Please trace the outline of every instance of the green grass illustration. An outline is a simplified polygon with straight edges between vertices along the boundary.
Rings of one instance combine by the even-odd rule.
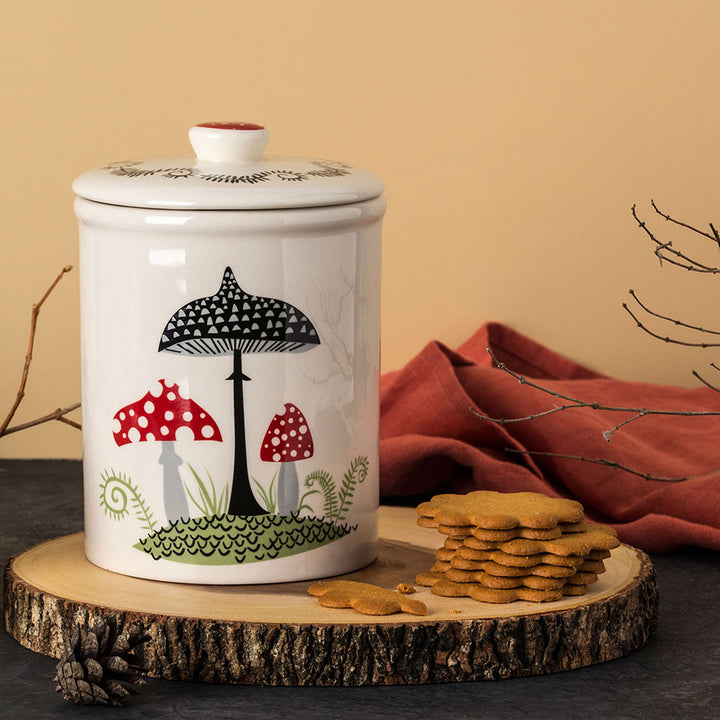
[[[261,502],[264,508],[268,513],[275,514],[277,505],[277,493],[276,482],[278,473],[275,473],[267,490],[252,476],[252,481],[258,490]]]
[[[215,485],[209,472],[206,469],[207,479],[207,485],[201,478],[194,468],[188,464],[188,466],[196,483],[197,497],[190,488],[187,483],[184,483],[185,490],[189,498],[195,507],[202,513],[203,517],[210,517],[227,513],[229,502],[229,492],[228,485],[225,484],[219,497],[218,497]]]

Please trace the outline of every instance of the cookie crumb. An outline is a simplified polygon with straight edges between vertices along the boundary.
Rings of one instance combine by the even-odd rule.
[[[452,614],[458,614],[462,613],[462,611],[457,609],[451,609],[450,612]]]
[[[416,588],[414,586],[404,583],[398,584],[396,589],[398,593],[405,594],[412,594],[416,592]]]

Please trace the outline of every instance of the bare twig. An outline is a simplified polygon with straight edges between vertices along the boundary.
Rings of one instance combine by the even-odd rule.
[[[76,403],[72,405],[64,408],[59,408],[46,415],[27,422],[10,427],[5,430],[3,435],[7,435],[53,420],[57,420],[81,430],[80,424],[65,417],[66,414],[80,408],[80,403]]]
[[[66,273],[72,271],[72,265],[66,265],[60,272],[47,289],[39,301],[33,305],[31,314],[30,331],[30,336],[19,387],[15,400],[9,412],[0,426],[0,437],[20,430],[52,420],[57,420],[79,428],[79,424],[64,417],[68,413],[78,408],[80,403],[64,408],[60,408],[40,418],[9,428],[9,425],[18,409],[24,397],[32,358],[38,318],[41,309],[44,303]]]
[[[635,320],[637,327],[644,331],[649,335],[666,343],[675,344],[687,347],[696,347],[703,348],[720,347],[720,342],[713,343],[703,342],[693,342],[681,340],[667,336],[663,336],[651,330],[646,326],[642,322],[630,309],[626,303],[623,303],[622,306],[631,317]],[[704,331],[708,332],[712,331]]]
[[[641,301],[633,289],[629,289],[629,293],[640,307],[647,313],[652,316],[671,323],[676,326],[697,331],[702,333],[714,335],[720,335],[720,331],[711,330],[703,327],[694,325],[663,315],[652,310]]]
[[[693,259],[683,252],[675,249],[670,242],[661,242],[653,233],[646,224],[637,214],[636,205],[633,205],[631,209],[632,215],[639,226],[656,246],[654,252],[661,264],[666,262],[689,271],[712,274],[716,274],[720,273],[720,268],[707,265],[698,261]],[[715,240],[714,236],[710,235],[678,221],[676,221],[662,213],[656,208],[656,211],[663,217],[677,224],[688,228],[705,236]]]
[[[471,407],[471,412],[481,419],[490,421],[501,425],[532,420],[559,412],[579,408],[587,408],[609,412],[628,413],[634,416],[623,421],[610,432],[614,432],[619,427],[642,417],[651,416],[720,416],[720,411],[693,411],[671,410],[656,410],[645,408],[613,406],[604,405],[596,401],[586,401],[551,390],[530,380],[508,368],[506,364],[499,361],[492,351],[489,345],[486,350],[497,367],[521,383],[558,399],[566,401],[565,405],[558,405],[543,412],[514,418],[493,418],[483,415]]]
[[[605,458],[594,458],[558,453],[540,451],[522,450],[514,448],[506,448],[504,452],[517,454],[565,459],[590,463],[601,465],[616,470],[620,470],[642,478],[646,480],[651,480],[669,483],[677,483],[711,476],[718,473],[717,469],[708,473],[693,476],[679,477],[668,477],[656,476],[649,473],[631,468]]]
[[[701,376],[697,371],[693,369],[691,374],[698,379],[702,383],[709,388],[717,392],[720,392],[720,388],[714,385]]]
[[[687,223],[678,220],[660,210],[653,199],[651,199],[651,205],[657,214],[666,220],[681,227],[688,229],[702,236],[714,241],[717,241],[717,237],[712,223],[710,223],[710,227],[713,234],[699,229]]]

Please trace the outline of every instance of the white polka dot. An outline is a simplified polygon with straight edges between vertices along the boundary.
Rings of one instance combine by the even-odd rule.
[[[167,426],[163,425],[160,429],[161,434],[164,435],[168,435],[169,433],[169,429]]]
[[[167,395],[168,400],[173,401],[175,400],[177,396],[176,395],[174,392],[169,392]]]
[[[307,425],[301,425],[299,429],[299,431],[301,434],[305,434],[308,430],[308,429]]]
[[[289,436],[285,433],[284,432],[281,436],[282,441],[285,442],[287,441],[288,437]]]
[[[273,437],[271,440],[273,446],[277,447],[280,443],[280,439],[277,437]]]
[[[290,453],[291,457],[295,458],[297,455],[298,454],[296,450],[292,450]]]
[[[153,413],[155,409],[155,406],[153,402],[149,400],[147,401],[146,401],[143,407],[144,407],[144,411],[149,414]]]
[[[136,414],[135,413],[134,409],[130,409],[128,413],[130,417],[132,417]]]
[[[126,416],[124,412],[120,412],[118,417],[119,417],[120,420],[124,420]]]
[[[114,417],[113,422],[113,428],[112,430],[113,434],[117,434],[121,432],[122,426],[119,419]],[[123,437],[125,436],[124,434]]]
[[[128,437],[131,442],[136,442],[140,440],[140,433],[138,429],[136,428],[132,428],[128,433]]]
[[[279,462],[281,459],[281,455],[278,453],[274,453],[272,457],[273,461],[275,462]]]
[[[274,434],[277,435],[281,434],[280,433],[280,430],[277,428],[274,429]]]
[[[146,441],[152,442],[156,439],[154,434],[152,433],[148,433],[146,436]]]
[[[191,412],[189,411],[185,411],[182,416],[182,417],[185,422],[189,422],[192,420],[193,416]]]
[[[137,418],[137,423],[140,427],[144,428],[148,427],[149,422],[146,416],[141,416]]]
[[[213,427],[210,425],[204,425],[201,429],[201,435],[205,438],[209,438],[213,436],[215,432]]]
[[[306,458],[311,456],[311,454],[310,450],[306,450],[304,453],[304,457]]]
[[[164,417],[165,420],[169,421],[173,420],[174,416],[174,414],[173,412],[168,410],[168,411],[165,412]]]
[[[294,437],[298,434],[297,433],[295,430],[291,430],[289,434],[291,438],[292,437]]]

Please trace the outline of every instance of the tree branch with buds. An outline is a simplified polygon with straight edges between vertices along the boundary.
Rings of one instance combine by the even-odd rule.
[[[506,364],[498,360],[488,345],[486,350],[497,368],[514,378],[520,383],[540,391],[555,398],[565,401],[565,404],[555,406],[545,411],[513,418],[492,418],[479,413],[472,407],[471,412],[479,418],[502,425],[531,421],[553,414],[579,408],[587,408],[615,413],[631,414],[630,418],[625,419],[614,426],[603,432],[604,439],[609,442],[613,434],[622,427],[641,418],[649,416],[720,416],[720,411],[657,410],[627,406],[613,406],[605,405],[596,401],[587,401],[554,391],[530,380],[508,368]]]
[[[520,383],[544,393],[563,402],[547,410],[512,418],[495,418],[484,415],[470,407],[471,412],[480,419],[502,425],[532,421],[557,413],[581,408],[631,415],[601,433],[603,437],[609,443],[614,433],[631,423],[649,416],[682,416],[687,417],[720,416],[720,411],[656,410],[646,408],[610,406],[594,401],[587,401],[549,389],[513,371],[495,357],[489,346],[487,351],[497,368],[514,378]],[[642,331],[661,341],[688,347],[713,348],[720,347],[720,341],[708,340],[682,340],[653,330],[641,318],[641,314],[703,336],[720,337],[720,331],[679,320],[653,310],[632,289],[628,291],[636,306],[633,310],[626,302],[622,306]],[[665,263],[693,272],[709,274],[720,274],[720,267],[697,259],[684,250],[673,246],[672,241],[662,242],[638,213],[634,204],[630,210],[638,226],[655,246],[654,253],[661,265]],[[717,474],[717,469],[702,475],[682,477],[668,477],[656,476],[609,459],[543,451],[506,448],[506,453],[570,460],[601,465],[613,470],[622,471],[645,479],[673,483]],[[657,216],[669,223],[711,241],[715,250],[720,250],[720,233],[711,222],[705,230],[675,218],[660,210],[652,199],[651,205]],[[720,388],[693,370],[692,375],[710,389],[720,392]],[[711,362],[712,369],[720,371],[720,365]]]
[[[65,275],[72,270],[72,266],[68,265],[63,268],[47,289],[39,301],[32,306],[29,341],[18,390],[14,401],[8,413],[0,426],[0,437],[14,433],[49,421],[56,420],[81,430],[80,424],[65,416],[80,407],[80,403],[75,403],[66,407],[57,409],[33,420],[13,426],[10,425],[25,396],[26,389],[33,353],[38,320],[41,309],[47,299]]]

